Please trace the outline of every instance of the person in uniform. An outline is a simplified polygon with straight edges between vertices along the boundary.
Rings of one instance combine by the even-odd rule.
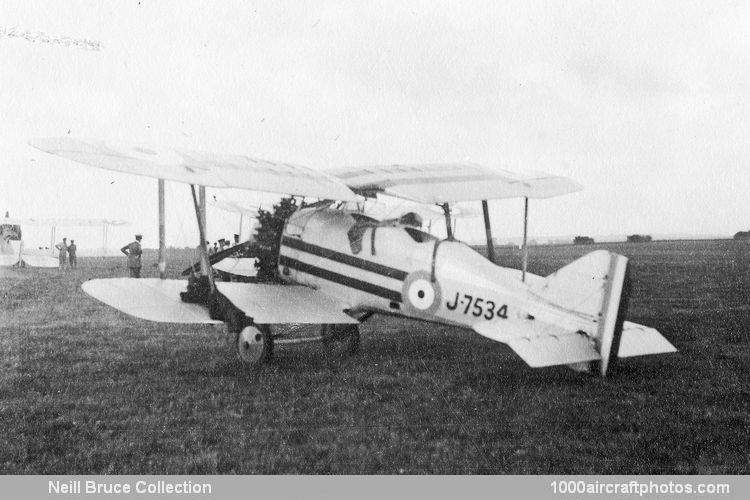
[[[136,278],[140,278],[142,249],[141,244],[142,235],[136,233],[134,241],[122,247],[120,251],[128,257],[128,265],[130,272],[130,277]]]
[[[55,247],[59,252],[58,257],[59,255],[59,268],[64,270],[66,266],[67,256],[67,239],[63,238],[61,243],[56,244]]]
[[[76,255],[77,247],[75,244],[74,240],[71,240],[70,244],[67,248],[68,256],[69,267],[73,269],[77,268],[77,257]]]

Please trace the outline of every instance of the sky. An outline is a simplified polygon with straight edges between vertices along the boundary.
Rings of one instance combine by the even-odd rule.
[[[100,217],[129,220],[130,226],[109,230],[110,244],[118,247],[143,232],[145,248],[158,246],[156,180],[94,169],[42,153],[26,145],[31,137],[69,136],[229,153],[296,163],[319,169],[354,165],[467,161],[518,171],[539,171],[568,176],[585,187],[580,193],[530,203],[529,236],[676,233],[730,235],[750,228],[747,194],[750,190],[750,3],[721,1],[519,1],[376,1],[304,2],[76,1],[38,2],[5,0],[0,5],[0,209],[18,217]],[[196,245],[198,236],[187,185],[167,182],[167,244],[177,246]],[[490,201],[494,235],[500,239],[522,235],[523,200]],[[8,35],[10,29],[98,42],[100,50],[46,43]],[[211,241],[236,233],[239,217],[209,209],[208,236]],[[266,205],[278,197],[245,191],[208,189],[209,197]],[[481,220],[461,220],[456,236],[467,241],[480,241],[484,235]],[[101,245],[101,230],[66,229],[82,248]],[[49,232],[38,230],[40,242],[49,242]]]

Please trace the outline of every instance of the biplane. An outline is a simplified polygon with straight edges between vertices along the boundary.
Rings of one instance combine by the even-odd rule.
[[[554,197],[578,191],[582,186],[564,177],[541,174],[526,175],[464,163],[415,165],[361,166],[321,172],[300,166],[237,155],[221,155],[177,149],[168,150],[62,137],[29,141],[34,148],[83,164],[138,175],[190,184],[202,250],[199,280],[183,280],[118,278],[89,280],[82,287],[88,294],[126,313],[147,320],[178,323],[227,323],[240,358],[247,363],[260,363],[272,357],[275,345],[312,340],[284,338],[279,326],[291,324],[320,325],[320,334],[314,337],[333,349],[355,352],[359,344],[359,324],[375,314],[394,315],[457,327],[508,345],[531,367],[565,365],[584,372],[596,367],[603,377],[614,358],[671,352],[677,349],[655,329],[625,320],[629,287],[628,258],[606,250],[593,251],[544,278],[527,272],[526,243],[521,271],[494,264],[487,200],[524,198],[524,243],[526,239],[529,200]],[[277,193],[321,201],[298,209],[286,220],[279,242],[277,269],[282,284],[214,282],[205,245],[205,186]],[[421,204],[439,206],[445,215],[447,238],[441,240],[421,230],[410,216],[384,222],[347,208],[346,202],[359,202],[382,193]],[[486,227],[489,259],[453,237],[451,226],[451,204],[481,200]]]
[[[102,246],[98,253],[105,255],[107,251],[107,233],[109,227],[114,226],[126,225],[127,221],[95,218],[86,219],[76,218],[11,218],[6,212],[6,217],[0,220],[0,266],[38,267],[53,268],[59,267],[58,252],[55,248],[56,240],[56,228],[61,227],[102,227]],[[50,246],[34,248],[22,239],[22,226],[42,226],[50,228]]]

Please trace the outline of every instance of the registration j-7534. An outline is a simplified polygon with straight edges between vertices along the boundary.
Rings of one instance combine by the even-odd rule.
[[[482,317],[487,320],[498,318],[507,319],[507,312],[508,306],[493,300],[467,294],[463,294],[460,292],[456,292],[455,297],[446,301],[446,307],[452,311],[457,309],[461,312],[466,315],[470,314],[476,317]]]

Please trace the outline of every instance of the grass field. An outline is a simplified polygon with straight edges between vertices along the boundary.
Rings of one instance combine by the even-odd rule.
[[[251,371],[239,364],[220,327],[163,325],[130,318],[83,294],[79,285],[90,278],[127,275],[124,258],[80,259],[79,270],[0,269],[0,472],[7,474],[276,473],[399,474],[621,473],[626,474],[749,474],[750,465],[750,244],[728,240],[531,248],[530,271],[544,275],[595,248],[607,248],[631,257],[634,287],[628,319],[656,327],[679,349],[679,353],[623,360],[606,379],[578,374],[564,367],[531,370],[506,346],[458,329],[376,316],[362,326],[362,350],[357,356],[331,360],[317,344],[280,347],[272,364]],[[499,249],[502,264],[516,267],[521,261],[517,249]],[[188,263],[189,254],[174,252],[173,276]],[[145,254],[145,276],[156,276],[154,254]]]

